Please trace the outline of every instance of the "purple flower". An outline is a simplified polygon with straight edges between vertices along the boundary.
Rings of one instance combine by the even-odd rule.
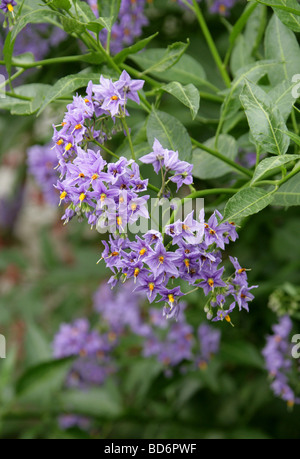
[[[138,278],[139,286],[135,289],[135,293],[141,291],[146,292],[149,302],[152,303],[156,298],[158,293],[160,293],[160,290],[163,284],[163,276],[155,276],[151,273],[149,271],[149,274],[144,273],[139,276]]]
[[[11,12],[9,13],[13,13],[14,9],[14,6],[18,5],[16,4],[18,3],[14,0],[1,0],[0,10],[1,9],[2,9],[4,13]]]
[[[217,316],[211,320],[213,321],[213,322],[226,320],[227,322],[231,323],[231,320],[229,315],[233,310],[235,307],[235,302],[233,302],[227,310],[221,309],[220,308],[217,312]]]
[[[217,287],[226,287],[226,283],[222,280],[222,276],[225,268],[224,267],[220,269],[215,271],[207,271],[201,270],[200,274],[200,278],[204,279],[198,284],[198,286],[203,288],[204,294],[207,296],[209,292],[214,290]]]
[[[173,252],[168,252],[165,248],[162,243],[158,243],[155,248],[150,250],[145,258],[145,263],[147,263],[153,274],[155,278],[164,275],[168,277],[174,276],[177,277],[178,273],[175,263],[178,259],[178,255]]]
[[[163,148],[159,141],[155,138],[153,146],[153,151],[150,153],[141,157],[140,161],[146,164],[152,164],[155,171],[158,174],[159,171],[164,164],[164,157],[167,150]]]
[[[115,84],[115,86],[119,92],[124,93],[124,98],[126,99],[127,98],[132,100],[138,104],[140,103],[139,97],[138,95],[138,91],[142,89],[144,85],[145,81],[143,80],[132,80],[129,75],[124,69],[119,79]]]

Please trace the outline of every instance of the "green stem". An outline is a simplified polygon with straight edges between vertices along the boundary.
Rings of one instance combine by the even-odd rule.
[[[236,193],[240,190],[239,189],[231,188],[216,188],[214,189],[200,190],[190,194],[185,197],[185,198],[181,199],[181,204],[184,204],[185,200],[189,199],[193,199],[200,198],[210,195],[221,194],[229,194],[231,195]],[[176,213],[174,210],[167,225],[172,224],[174,221]]]
[[[7,92],[7,91],[5,92],[0,90],[1,93],[6,95],[7,96],[18,99],[26,101],[31,101],[32,99],[32,98],[20,95],[15,93]]]
[[[6,87],[7,84],[10,84],[11,87],[11,82],[17,78],[22,74],[25,72],[23,71],[25,70],[21,69],[18,71],[12,76],[7,80],[0,84],[0,90],[2,87]],[[13,93],[13,88],[12,91]]]
[[[197,2],[197,0],[193,0],[193,9],[197,17],[200,26],[209,48],[226,86],[229,87],[231,86],[231,81],[224,65],[221,59],[215,44],[208,28],[201,10]]]
[[[129,145],[131,152],[131,156],[134,161],[136,158],[132,141],[130,131],[129,129],[126,121],[125,118],[121,118],[122,123],[125,130]]]
[[[280,180],[276,182],[278,186],[280,186],[286,182],[291,178],[296,175],[296,174],[300,172],[300,166],[299,166],[293,170],[288,174]]]
[[[205,151],[213,156],[217,157],[217,158],[231,166],[234,169],[239,172],[248,177],[252,177],[254,175],[251,171],[236,163],[232,160],[223,155],[217,151],[210,148],[192,138],[191,139],[192,143],[201,149]]]
[[[74,62],[84,60],[84,58],[89,56],[91,54],[85,54],[87,55],[79,56],[69,56],[53,58],[37,61],[30,63],[25,63],[14,61],[12,61],[12,66],[17,67],[24,69],[28,69],[36,67],[50,65],[58,63]],[[0,59],[0,65],[5,65],[4,61]]]
[[[118,159],[119,159],[119,156],[114,153],[106,147],[94,139],[92,141],[102,149],[109,154],[114,157]]]

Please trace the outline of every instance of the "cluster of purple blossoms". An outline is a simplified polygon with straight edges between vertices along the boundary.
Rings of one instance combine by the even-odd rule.
[[[39,145],[34,145],[27,150],[28,161],[27,159],[28,169],[29,173],[34,177],[36,182],[39,186],[43,194],[45,201],[52,205],[57,205],[59,200],[58,195],[54,187],[54,186],[57,181],[58,175],[54,168],[56,166],[57,162],[56,152],[47,145],[43,146]]]
[[[164,302],[163,313],[167,319],[177,319],[180,311],[179,300],[184,295],[176,280],[183,280],[197,289],[201,289],[208,298],[205,311],[209,320],[218,321],[224,319],[231,323],[230,314],[237,305],[239,310],[249,311],[247,303],[254,298],[250,291],[257,286],[249,287],[247,280],[247,269],[241,267],[236,259],[230,258],[236,273],[224,279],[224,267],[220,266],[225,246],[238,238],[234,222],[224,222],[221,214],[217,210],[205,223],[203,209],[196,220],[192,210],[183,221],[178,220],[165,226],[163,230],[146,229],[132,241],[127,234],[137,222],[150,219],[147,207],[148,195],[139,195],[148,190],[148,179],[142,179],[138,163],[121,156],[116,162],[107,164],[99,152],[89,148],[90,142],[99,145],[105,141],[103,123],[108,120],[125,122],[127,114],[126,103],[129,98],[139,104],[138,92],[143,86],[144,80],[132,80],[124,70],[117,82],[100,76],[100,84],[89,83],[85,97],[75,96],[73,101],[67,108],[60,130],[54,129],[54,147],[59,161],[58,168],[60,176],[56,186],[60,193],[60,201],[68,205],[62,218],[66,223],[76,214],[81,219],[86,218],[91,226],[96,226],[99,232],[110,232],[109,240],[103,240],[104,250],[101,257],[113,274],[109,281],[112,287],[131,278],[136,285],[135,290],[147,295],[149,302]],[[193,181],[192,171],[193,165],[179,159],[178,152],[166,148],[155,138],[152,151],[139,159],[143,164],[152,164],[155,173],[162,175],[162,183],[157,197],[170,196],[170,184],[176,184],[178,190],[184,185],[191,185]],[[170,201],[166,199],[172,209]]]
[[[110,374],[115,373],[119,370],[113,364],[113,350],[120,352],[124,349],[122,337],[129,333],[136,336],[136,343],[134,349],[129,348],[124,351],[150,358],[154,358],[162,364],[166,376],[172,375],[172,368],[176,367],[183,371],[194,371],[196,367],[205,370],[213,356],[218,353],[220,342],[220,331],[207,324],[200,325],[196,335],[193,327],[187,323],[184,312],[185,304],[181,309],[177,322],[166,322],[160,309],[154,308],[144,308],[144,297],[138,293],[132,291],[132,286],[129,281],[121,289],[112,291],[106,283],[101,284],[94,296],[94,309],[100,316],[100,320],[97,330],[92,330],[87,319],[78,319],[71,324],[62,324],[53,342],[53,349],[55,358],[61,358],[69,356],[77,356],[67,377],[65,384],[66,388],[75,388],[86,391],[90,387],[102,385]],[[89,429],[92,423],[89,419],[72,414],[67,414],[59,417],[60,428],[67,429],[76,425],[84,430]]]
[[[140,176],[139,167],[134,161],[122,157],[115,163],[107,164],[98,151],[88,148],[90,143],[103,144],[109,134],[106,125],[110,121],[114,123],[128,115],[126,108],[126,104],[129,98],[139,104],[138,90],[142,89],[144,80],[132,80],[124,70],[118,81],[114,82],[101,76],[99,84],[89,83],[85,97],[76,95],[72,103],[68,105],[60,130],[54,125],[54,147],[59,163],[57,167],[60,174],[56,187],[60,193],[60,201],[69,204],[63,217],[67,223],[76,213],[80,218],[86,217],[91,227],[97,223],[104,228],[111,225],[113,220],[121,232],[124,224],[135,222],[142,215],[147,216],[145,205],[148,197],[139,198],[139,194],[147,189],[148,180],[142,180]],[[128,215],[127,221],[123,220],[123,215]]]
[[[167,319],[172,318],[177,319],[180,311],[179,300],[184,294],[179,286],[175,285],[177,279],[183,280],[197,289],[201,288],[205,295],[209,297],[205,310],[208,319],[215,321],[226,320],[231,323],[230,314],[237,305],[240,312],[243,308],[248,311],[248,302],[254,298],[250,291],[257,286],[248,287],[247,269],[241,267],[236,258],[230,258],[236,273],[223,280],[224,267],[220,267],[222,260],[221,252],[230,241],[235,241],[238,236],[233,222],[223,222],[221,214],[217,211],[205,223],[203,210],[199,213],[199,220],[194,219],[193,210],[183,221],[179,220],[165,226],[165,235],[169,237],[170,241],[165,247],[163,234],[155,230],[149,230],[142,237],[136,236],[134,241],[130,241],[125,234],[117,234],[110,236],[109,241],[103,241],[105,248],[102,254],[102,258],[113,273],[109,283],[114,287],[120,280],[124,282],[132,277],[137,285],[135,290],[147,295],[149,302],[166,302],[162,312]],[[183,185],[192,183],[192,165],[178,159],[178,153],[164,148],[156,139],[153,148],[153,152],[140,158],[141,162],[152,164],[156,173],[161,169],[165,178],[161,193],[166,183],[166,174],[171,171],[175,174],[168,180],[177,183],[177,189]],[[216,306],[218,310],[214,318],[213,310]],[[171,246],[173,250],[167,250]]]
[[[142,32],[142,28],[148,24],[148,20],[145,14],[145,7],[147,2],[151,2],[148,0],[121,0],[121,4],[117,20],[112,27],[111,35],[110,48],[112,54],[116,54],[122,50],[125,47],[132,45],[137,38],[141,36]],[[88,0],[88,2],[95,15],[98,16],[98,5],[97,0]],[[106,46],[108,34],[107,30],[103,29],[100,33],[99,37],[103,45]]]
[[[266,345],[262,352],[265,359],[265,365],[272,380],[271,387],[275,395],[280,397],[285,401],[286,401],[289,407],[293,407],[294,404],[300,404],[300,397],[296,397],[295,393],[289,383],[290,380],[293,373],[297,373],[297,380],[299,379],[300,361],[292,358],[292,347],[290,338],[290,334],[292,329],[292,322],[288,315],[280,318],[279,323],[272,327],[274,334],[268,336]]]

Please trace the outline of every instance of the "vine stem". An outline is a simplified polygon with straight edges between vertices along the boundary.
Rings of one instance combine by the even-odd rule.
[[[118,159],[121,158],[116,154],[114,153],[102,144],[97,141],[94,139],[93,138],[93,142],[97,145],[102,149],[112,156]]]
[[[223,63],[207,25],[201,10],[197,2],[197,0],[193,0],[193,7],[191,8],[195,13],[202,31],[212,55],[219,70],[224,82],[227,87],[231,87],[231,81],[229,76]]]
[[[223,155],[219,152],[208,147],[203,144],[192,138],[191,139],[192,143],[213,156],[217,157],[217,158],[231,166],[234,169],[242,173],[242,174],[252,178],[253,174],[252,171],[249,170]]]
[[[131,156],[133,160],[136,160],[136,158],[132,141],[130,131],[129,129],[126,121],[125,118],[121,118],[122,123],[125,130],[128,141],[130,148],[131,152]]]

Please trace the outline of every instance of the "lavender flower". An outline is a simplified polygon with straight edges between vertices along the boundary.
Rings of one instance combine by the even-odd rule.
[[[300,398],[296,396],[294,391],[289,383],[289,376],[294,372],[292,371],[299,373],[299,367],[295,370],[291,353],[291,341],[288,339],[292,329],[292,322],[289,316],[284,316],[278,321],[280,322],[272,327],[274,334],[267,337],[267,342],[262,352],[265,359],[265,365],[270,375],[273,379],[271,387],[275,394],[287,402],[291,408],[294,404],[300,404]]]
[[[14,0],[1,0],[0,10],[1,9],[2,9],[4,13],[12,13],[14,12],[14,8],[17,4],[18,3]]]

